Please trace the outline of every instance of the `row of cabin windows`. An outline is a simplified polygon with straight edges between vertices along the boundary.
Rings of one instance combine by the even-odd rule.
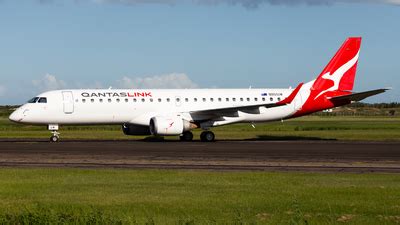
[[[224,99],[226,102],[233,101],[231,102],[236,102],[237,98],[226,98]],[[250,102],[251,98],[238,98],[240,102],[246,101]],[[252,99],[257,102],[259,100],[264,102],[267,100],[264,97],[260,99],[256,97],[256,98]],[[218,103],[223,101],[223,98],[217,98]],[[197,102],[200,100],[197,98],[193,98],[194,103],[195,102]],[[95,99],[88,99],[88,102],[95,102]],[[180,102],[181,100],[180,98],[176,98],[175,100],[176,102]],[[144,98],[140,99],[141,102],[145,102],[146,100],[147,99]],[[138,102],[139,100],[134,97],[133,102]],[[207,101],[207,98],[201,98],[202,101],[205,102]],[[210,103],[211,102],[214,102],[214,98],[209,98]],[[122,100],[118,98],[117,97],[116,102],[121,102]],[[189,102],[189,98],[185,98],[184,100],[185,102]],[[172,100],[170,98],[166,98],[166,101],[169,102]],[[127,98],[124,99],[125,102],[129,102],[129,99]],[[158,102],[162,102],[162,99],[160,98],[157,99]],[[149,101],[152,102],[154,101],[153,98],[150,98]],[[99,99],[99,102],[104,102],[104,100],[103,99]],[[272,97],[268,100],[273,101],[274,101],[273,97]],[[86,101],[86,99],[82,99],[82,102],[85,103]],[[112,102],[112,99],[107,99],[108,102]],[[282,99],[279,97],[276,99],[279,101]],[[75,101],[77,102],[80,100],[76,99]]]

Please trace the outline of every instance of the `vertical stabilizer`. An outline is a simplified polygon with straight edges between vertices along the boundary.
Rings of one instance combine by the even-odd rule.
[[[361,41],[361,37],[349,37],[343,44],[321,73],[317,78],[311,89],[319,93],[313,98],[317,98],[332,91],[352,91],[353,89],[356,72],[360,49]]]

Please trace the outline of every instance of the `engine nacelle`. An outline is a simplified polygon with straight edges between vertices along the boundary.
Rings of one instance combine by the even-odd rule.
[[[135,125],[131,124],[126,124],[122,125],[123,134],[128,135],[151,135],[150,130],[148,126]]]
[[[159,116],[151,118],[150,123],[150,130],[151,134],[155,135],[168,136],[179,135],[186,131],[199,127],[195,124],[181,118],[182,117],[176,116],[166,117],[162,116]]]

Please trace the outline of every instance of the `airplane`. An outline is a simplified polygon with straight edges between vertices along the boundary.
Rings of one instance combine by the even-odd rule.
[[[180,141],[193,141],[192,129],[202,129],[203,131],[200,136],[201,141],[210,142],[215,140],[215,134],[209,130],[213,127],[237,123],[248,123],[278,121],[302,116],[363,100],[368,97],[385,92],[389,89],[379,89],[355,93],[353,89],[361,42],[361,37],[349,37],[343,44],[317,78],[306,83],[301,83],[294,89],[271,89],[267,88],[255,89],[124,89],[100,89],[58,90],[46,92],[38,95],[20,107],[9,116],[10,120],[17,123],[39,125],[47,125],[48,129],[52,134],[50,142],[59,142],[59,126],[64,125],[94,125],[115,124],[122,125],[122,131],[126,135],[180,136]]]

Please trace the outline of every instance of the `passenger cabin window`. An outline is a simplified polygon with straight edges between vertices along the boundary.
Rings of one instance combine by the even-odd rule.
[[[43,97],[41,97],[38,101],[38,103],[47,103],[47,98]]]
[[[158,98],[158,102],[161,102],[161,98]]]
[[[232,102],[233,100],[235,103],[236,99],[237,98],[232,98]]]
[[[221,102],[223,100],[220,98],[218,98],[218,101]]]
[[[100,102],[103,102],[103,99],[99,99]]]
[[[94,99],[91,99],[91,102],[94,103]]]
[[[185,102],[188,102],[190,100],[187,98],[185,98]]]
[[[273,101],[273,98],[271,96],[270,101]]]
[[[27,102],[30,103],[36,103],[39,98],[40,97],[35,97],[31,99]]]
[[[194,98],[194,102],[197,102],[197,98]]]

